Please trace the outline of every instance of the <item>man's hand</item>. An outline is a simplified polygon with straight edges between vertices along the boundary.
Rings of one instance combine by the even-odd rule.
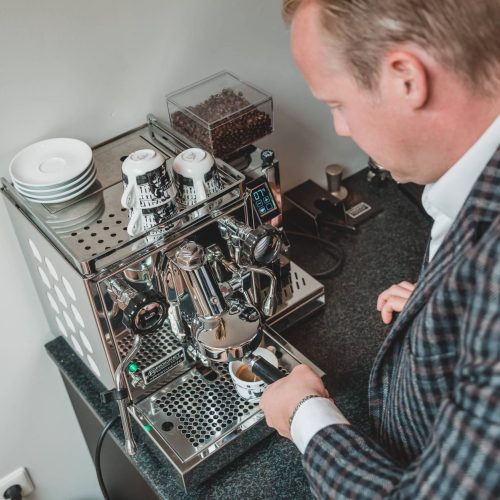
[[[267,425],[277,430],[279,434],[291,440],[289,424],[289,419],[298,403],[305,397],[309,395],[317,395],[323,397],[329,397],[328,392],[324,386],[319,376],[315,373],[306,365],[297,365],[287,377],[283,378],[268,386],[260,400],[260,407],[265,414]]]
[[[385,324],[389,324],[392,320],[393,316],[393,312],[401,312],[414,289],[416,285],[405,281],[395,284],[381,293],[377,300],[377,310],[381,312],[382,319]]]

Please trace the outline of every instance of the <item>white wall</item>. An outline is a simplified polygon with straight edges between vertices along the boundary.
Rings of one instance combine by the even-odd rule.
[[[344,164],[351,173],[364,166],[366,157],[347,139],[334,138],[328,109],[313,100],[290,56],[287,33],[280,19],[281,0],[47,0],[40,2],[24,0],[0,0],[0,175],[8,177],[8,162],[18,150],[37,140],[58,136],[77,137],[93,145],[142,123],[148,111],[166,117],[164,94],[223,69],[228,69],[273,94],[275,106],[275,134],[262,142],[276,150],[282,165],[282,183],[287,189],[310,177],[325,186],[323,167],[332,162]],[[73,500],[99,497],[90,459],[57,372],[42,348],[51,336],[23,262],[4,205],[0,202],[0,258],[2,277],[0,286],[2,374],[0,380],[2,410],[0,414],[0,477],[20,465],[28,465],[37,486],[34,500]]]

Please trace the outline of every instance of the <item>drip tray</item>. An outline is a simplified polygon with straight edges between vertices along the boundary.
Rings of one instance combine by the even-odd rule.
[[[148,430],[148,436],[167,458],[172,468],[173,475],[186,490],[200,483],[234,460],[272,432],[266,424],[257,402],[249,402],[239,397],[232,383],[226,364],[213,364],[210,369],[199,365],[193,367],[141,401],[130,406],[129,411],[139,424]],[[324,376],[323,372],[306,358],[277,333],[266,328],[261,346],[274,348],[281,370],[289,372],[300,363],[307,363],[320,377]]]
[[[185,374],[137,405],[143,415],[157,431],[168,446],[173,449],[179,458],[184,462],[216,442],[229,431],[242,425],[247,421],[249,425],[262,418],[258,403],[249,402],[239,397],[233,385],[226,365],[215,366],[203,374],[195,367]]]

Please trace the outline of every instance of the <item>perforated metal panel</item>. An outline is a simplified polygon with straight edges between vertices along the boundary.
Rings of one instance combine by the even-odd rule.
[[[118,206],[109,208],[90,224],[82,227],[62,237],[62,239],[71,240],[73,246],[78,249],[80,254],[86,258],[94,257],[102,252],[120,245],[129,239],[127,231],[128,218],[127,209]]]
[[[187,442],[185,449],[189,449],[188,442],[192,445],[191,453],[217,439],[218,436],[238,422],[258,409],[258,402],[252,403],[240,398],[236,392],[226,366],[214,366],[213,371],[217,377],[215,381],[209,381],[194,369],[182,384],[170,390],[164,390],[156,394],[152,400],[153,406],[152,411],[162,423],[161,428],[169,428],[172,424],[172,430],[165,432],[167,434],[173,431],[180,432]]]
[[[103,384],[109,388],[114,386],[113,380],[103,347],[101,338],[91,306],[85,284],[81,277],[74,269],[54,248],[41,233],[35,230],[30,222],[17,208],[8,201],[6,205],[13,222],[13,226],[19,240],[27,267],[30,273],[51,330],[54,335],[62,335],[74,351]]]
[[[184,462],[208,448],[224,439],[224,435],[243,425],[247,421],[258,421],[263,418],[257,402],[250,402],[241,398],[237,393],[232,382],[226,365],[215,365],[207,378],[194,368],[137,405],[142,413],[176,455]]]
[[[258,402],[250,402],[241,398],[237,393],[232,382],[226,364],[214,364],[211,368],[199,367],[186,367],[187,372],[139,403],[138,407],[143,411],[151,425],[157,430],[183,462],[217,441],[227,432],[232,430],[250,418],[255,417],[260,413]],[[140,376],[143,371],[175,353],[181,347],[171,330],[167,321],[160,330],[153,335],[145,337],[140,351],[134,360],[139,368],[135,375]],[[118,348],[123,356],[132,344],[133,339],[131,335],[125,335],[118,341]],[[284,356],[285,366],[290,369],[290,357]],[[284,371],[285,367],[279,366]]]
[[[172,333],[168,321],[166,321],[159,330],[150,335],[145,336],[142,342],[141,349],[133,361],[139,368],[138,374],[143,369],[159,361],[170,354],[179,349],[180,345]],[[133,343],[133,334],[126,334],[119,339],[118,347],[122,359],[129,351]]]

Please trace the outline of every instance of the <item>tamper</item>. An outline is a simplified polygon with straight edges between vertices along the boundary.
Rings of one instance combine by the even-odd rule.
[[[327,179],[328,186],[328,190],[330,194],[340,201],[343,201],[347,197],[348,193],[347,189],[341,184],[343,169],[340,165],[336,164],[331,164],[326,167],[325,171]]]

